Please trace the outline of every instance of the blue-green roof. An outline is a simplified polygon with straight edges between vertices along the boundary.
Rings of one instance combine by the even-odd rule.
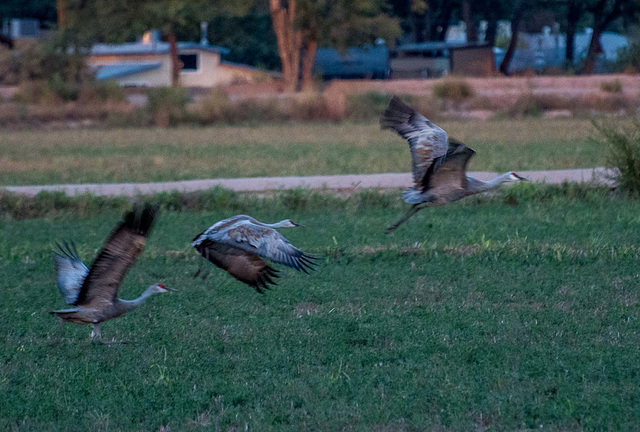
[[[125,62],[98,66],[96,76],[96,80],[99,81],[124,77],[160,68],[161,63],[147,63]]]

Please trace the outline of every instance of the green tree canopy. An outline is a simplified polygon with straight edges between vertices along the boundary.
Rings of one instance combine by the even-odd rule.
[[[0,3],[0,21],[9,18],[34,18],[38,19],[46,25],[56,23],[56,4],[55,0],[2,0]]]

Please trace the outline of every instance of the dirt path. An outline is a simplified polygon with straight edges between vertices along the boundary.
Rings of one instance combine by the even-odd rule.
[[[61,191],[70,196],[88,193],[100,196],[134,196],[169,191],[191,192],[208,189],[218,186],[236,191],[247,192],[262,192],[283,189],[303,188],[314,189],[329,189],[338,190],[362,188],[405,188],[412,184],[411,174],[407,173],[384,173],[386,174],[342,175],[299,177],[267,177],[199,180],[149,183],[80,184],[29,186],[7,186],[1,188],[16,194],[28,196],[33,196],[42,191]],[[601,183],[607,183],[603,175],[605,170],[601,167],[592,169],[581,169],[542,171],[518,171],[519,174],[533,181],[550,183],[575,182],[586,182],[593,181]],[[471,176],[483,180],[493,178],[497,173],[485,172],[469,172]]]

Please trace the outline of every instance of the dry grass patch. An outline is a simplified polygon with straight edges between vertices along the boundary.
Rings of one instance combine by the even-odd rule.
[[[321,306],[315,303],[311,302],[303,302],[296,305],[294,309],[294,313],[296,316],[296,318],[301,318],[304,316],[312,316],[317,315]]]
[[[405,142],[390,132],[381,131],[376,123],[266,125],[254,126],[228,126],[200,128],[32,131],[9,131],[0,135],[0,152],[3,164],[11,171],[0,172],[0,184],[28,184],[106,182],[138,182],[229,177],[386,173],[410,171],[410,160]],[[588,121],[576,120],[521,119],[515,120],[438,122],[453,138],[463,141],[479,153],[471,162],[470,169],[494,171],[591,167],[601,164],[599,146],[586,140],[592,133],[592,126]]]

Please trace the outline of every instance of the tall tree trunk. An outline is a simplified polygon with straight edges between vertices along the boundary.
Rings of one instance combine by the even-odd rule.
[[[171,60],[171,86],[179,86],[179,75],[181,68],[181,63],[178,56],[178,52],[176,38],[175,34],[173,30],[170,30],[167,36],[169,44],[169,48]]]
[[[487,28],[485,34],[484,42],[491,46],[495,46],[497,35],[497,28],[498,24],[497,15],[492,11],[490,11],[488,21]]]
[[[426,15],[413,13],[411,15],[412,26],[414,35],[413,42],[419,43],[424,42],[425,38],[425,33],[429,34],[431,23]]]
[[[594,26],[587,54],[582,72],[584,74],[592,74],[595,69],[595,65],[597,58],[598,54],[601,52],[601,48],[599,40],[602,33],[602,26]]]
[[[62,31],[66,30],[67,25],[66,20],[66,0],[56,0],[57,22],[58,28],[61,32]]]
[[[569,66],[574,67],[575,36],[578,22],[582,14],[582,4],[580,0],[572,0],[569,4],[567,16],[566,44],[565,57],[566,62]]]
[[[437,32],[432,40],[445,41],[447,32],[451,21],[451,16],[453,11],[452,2],[449,1],[444,4],[440,14],[439,14],[435,28]]]
[[[318,46],[318,42],[316,37],[306,37],[305,40],[305,45],[304,56],[302,60],[302,90],[308,90],[312,89],[313,85],[313,68],[316,54]]]
[[[478,35],[477,28],[473,19],[471,9],[471,5],[469,0],[465,0],[462,5],[463,19],[465,23],[466,31],[467,43],[476,43],[478,40]]]
[[[524,1],[523,1],[516,5],[513,14],[511,22],[511,31],[512,35],[504,58],[500,65],[499,69],[501,73],[508,76],[509,74],[508,69],[516,48],[518,40],[519,30],[520,24],[524,11]]]
[[[597,4],[589,10],[593,13],[593,31],[589,47],[582,72],[584,74],[591,74],[594,72],[597,55],[602,51],[600,43],[600,37],[602,33],[613,21],[621,16],[623,11],[622,7],[625,0],[616,0],[609,11],[606,11],[606,6],[610,3],[606,0],[599,0]]]
[[[295,28],[296,10],[296,0],[288,0],[286,8],[282,6],[282,0],[269,0],[270,7],[270,11],[272,18],[274,31],[276,35],[279,55],[281,60],[285,91],[293,92],[298,90],[300,62],[300,52],[302,41],[302,36],[301,31]]]
[[[496,42],[498,27],[498,20],[500,12],[500,4],[498,0],[489,0],[487,14],[487,25],[484,36],[484,43],[494,47]]]

